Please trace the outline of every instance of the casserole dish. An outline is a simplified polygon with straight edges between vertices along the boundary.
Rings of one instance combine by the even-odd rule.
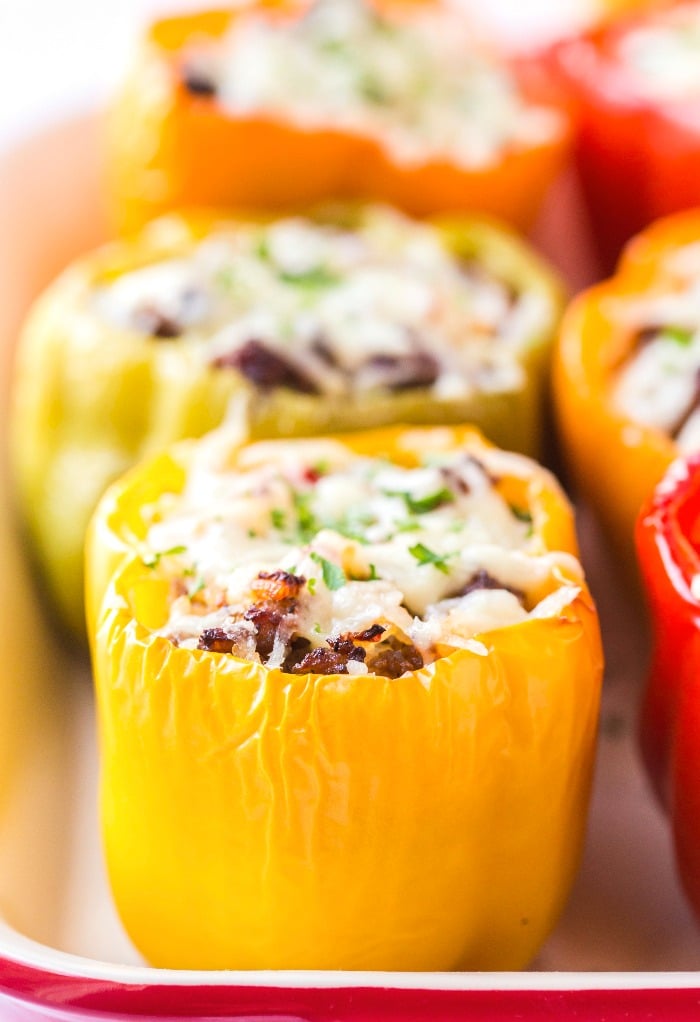
[[[7,801],[0,827],[0,1013],[10,1022],[148,1019],[170,1019],[296,1022],[372,1022],[393,1017],[412,1022],[456,1022],[467,1014],[493,1021],[509,1017],[617,1022],[636,1016],[656,1020],[696,1018],[700,989],[700,938],[675,882],[667,830],[642,778],[633,737],[634,704],[646,664],[639,624],[588,516],[581,526],[584,560],[600,611],[609,652],[602,734],[590,827],[582,869],[564,917],[530,971],[517,973],[453,974],[398,974],[176,972],[145,967],[122,934],[107,894],[97,839],[93,710],[85,661],[62,655],[35,603],[27,602],[25,616],[19,610],[19,593],[30,592],[26,565],[17,557],[4,574],[3,607],[17,607],[9,620],[27,647],[41,639],[47,670],[0,676],[3,685],[35,678],[37,684],[20,686],[25,705],[14,777],[14,798]],[[35,140],[2,162],[0,261],[3,290],[2,314],[3,400],[7,399],[9,357],[17,328],[30,301],[66,262],[102,239],[98,200],[97,123],[70,124]],[[2,535],[11,539],[10,522],[2,517]],[[47,231],[50,209],[56,231]]]

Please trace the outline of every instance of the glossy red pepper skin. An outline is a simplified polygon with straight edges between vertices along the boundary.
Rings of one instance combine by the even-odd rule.
[[[675,461],[638,518],[636,538],[638,554],[652,620],[654,647],[650,675],[642,706],[640,729],[642,751],[648,773],[672,823],[676,857],[681,881],[697,916],[700,917],[700,590],[693,586],[693,579],[700,576],[700,454],[690,459]]]
[[[553,59],[571,101],[576,130],[575,157],[582,188],[603,267],[609,271],[626,241],[654,219],[700,204],[700,113],[697,102],[647,98],[640,93],[616,53],[620,37],[634,27],[653,20],[653,13],[632,16],[557,47]]]

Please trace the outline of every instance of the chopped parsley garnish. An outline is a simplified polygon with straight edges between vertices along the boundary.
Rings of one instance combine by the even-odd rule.
[[[533,534],[533,518],[531,512],[526,508],[521,507],[517,505],[509,505],[509,509],[513,515],[518,521],[522,522],[528,526],[526,536],[529,537]]]
[[[662,337],[672,341],[682,346],[689,346],[692,342],[696,332],[692,329],[669,325],[664,327],[661,333]]]
[[[297,519],[297,525],[300,537],[303,542],[307,542],[311,540],[319,530],[317,519],[310,507],[311,499],[312,494],[298,491],[294,491],[292,497]]]
[[[269,262],[271,258],[271,255],[267,235],[262,233],[256,240],[254,246],[254,253],[259,260]]]
[[[533,520],[531,512],[526,508],[521,507],[517,505],[509,505],[510,510],[514,517],[520,521],[528,524],[532,524]]]
[[[388,496],[402,497],[406,504],[408,511],[413,514],[422,514],[433,510],[440,506],[454,501],[454,495],[452,491],[444,487],[439,490],[431,494],[421,498],[417,498],[408,492],[400,491],[386,491]]]
[[[420,529],[419,523],[410,519],[406,519],[405,521],[396,523],[395,526],[397,532],[407,532],[416,531]]]
[[[316,552],[311,552],[311,559],[321,567],[322,574],[324,583],[329,590],[335,591],[346,585],[347,581],[346,575],[340,566],[329,561]]]
[[[340,277],[327,267],[320,265],[298,273],[293,273],[289,271],[279,271],[279,278],[285,282],[296,286],[308,288],[323,288],[332,286],[338,283]]]
[[[376,567],[373,563],[369,563],[369,571],[368,580],[378,580],[379,576],[377,572]]]
[[[365,74],[358,82],[358,90],[360,95],[369,102],[375,104],[381,104],[386,102],[389,97],[387,92],[379,79],[369,74]]]
[[[313,595],[315,594],[316,590],[317,579],[314,577],[310,577],[307,582],[307,587],[310,594]]]
[[[145,567],[150,568],[156,568],[159,564],[162,558],[168,556],[182,554],[187,551],[187,546],[179,545],[166,550],[157,552],[152,555],[148,555],[142,556],[141,560]]]
[[[285,527],[286,518],[285,513],[281,508],[273,508],[270,513],[272,525],[277,530],[283,530]]]
[[[235,278],[233,269],[230,267],[223,267],[216,272],[216,283],[224,289],[231,289],[234,283]]]
[[[449,568],[447,564],[447,560],[450,555],[441,555],[433,551],[422,543],[418,543],[409,548],[409,552],[417,561],[419,565],[432,565],[438,570],[445,574],[449,574]]]

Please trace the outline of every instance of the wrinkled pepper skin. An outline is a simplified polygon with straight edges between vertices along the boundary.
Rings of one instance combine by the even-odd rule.
[[[253,437],[296,436],[404,422],[422,424],[474,422],[499,444],[531,454],[539,451],[550,349],[563,302],[560,284],[527,246],[504,228],[476,218],[435,220],[451,251],[468,259],[475,259],[515,287],[540,293],[550,311],[549,325],[527,345],[521,357],[528,385],[518,390],[435,401],[425,389],[368,394],[346,402],[279,389],[262,396],[236,369],[214,370],[205,361],[197,344],[184,338],[156,339],[110,326],[91,313],[86,304],[98,283],[146,263],[183,254],[221,220],[206,214],[182,215],[151,224],[137,239],[104,247],[70,267],[39,300],[26,326],[19,347],[13,392],[12,451],[20,507],[53,603],[62,621],[78,636],[84,633],[83,586],[83,545],[88,519],[106,486],[138,460],[184,437],[199,436],[220,424],[234,395],[254,397],[240,416],[242,429]],[[365,206],[359,215],[372,215]]]
[[[560,103],[561,130],[545,143],[508,150],[498,161],[484,168],[466,168],[443,158],[407,165],[397,161],[390,150],[371,137],[334,128],[302,130],[289,122],[269,116],[236,117],[222,109],[213,97],[191,96],[180,80],[181,53],[188,41],[221,39],[236,17],[245,17],[244,7],[239,12],[219,10],[169,18],[155,23],[145,39],[139,59],[114,108],[109,132],[110,182],[116,224],[123,233],[131,233],[155,216],[187,205],[254,209],[287,208],[331,198],[360,198],[387,201],[415,216],[477,211],[496,216],[524,229],[530,226],[551,183],[560,170],[569,148],[569,119]],[[271,19],[299,18],[304,5],[282,4],[267,13]],[[402,18],[411,6],[391,3],[378,5]],[[525,85],[536,94],[542,91],[539,82]],[[454,16],[446,11],[447,31]]]
[[[633,14],[559,48],[555,62],[571,101],[576,130],[575,157],[592,229],[605,270],[609,272],[626,241],[654,220],[700,204],[700,118],[692,101],[657,100],[640,94],[614,51],[621,34],[654,18],[653,12]]]
[[[140,507],[159,494],[183,487],[194,442],[135,469],[106,493],[91,526],[88,561],[101,747],[101,807],[103,836],[112,888],[122,920],[136,946],[156,966],[207,968],[295,968],[420,970],[521,968],[533,957],[561,910],[576,868],[583,835],[594,751],[602,660],[596,613],[584,583],[560,614],[479,635],[487,652],[453,651],[430,665],[393,681],[377,676],[295,676],[220,654],[185,650],[148,631],[163,624],[167,584],[154,580],[133,551],[145,529]],[[412,464],[418,450],[463,446],[477,454],[485,445],[473,429],[384,430],[341,437],[353,450]],[[549,474],[534,466],[531,479],[505,482],[530,509],[543,548],[576,549],[570,507]]]
[[[567,463],[577,490],[597,513],[612,544],[634,575],[634,528],[639,509],[678,452],[677,444],[662,431],[629,419],[614,403],[610,392],[615,372],[633,347],[634,333],[615,318],[614,305],[618,300],[643,296],[651,285],[663,278],[665,261],[678,247],[700,239],[700,212],[688,212],[657,222],[631,242],[626,248],[615,276],[577,295],[564,315],[553,363],[555,406]]]
[[[675,462],[644,507],[638,522],[636,537],[640,566],[653,625],[654,650],[650,675],[642,707],[640,735],[643,754],[648,773],[672,823],[677,864],[682,884],[695,912],[700,919],[700,707],[697,681],[700,668],[700,595],[694,582],[700,575],[700,457]]]

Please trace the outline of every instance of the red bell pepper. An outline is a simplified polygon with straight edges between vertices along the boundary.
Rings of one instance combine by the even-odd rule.
[[[665,96],[650,85],[656,75],[641,75],[623,56],[622,51],[631,34],[642,28],[658,28],[677,15],[677,8],[662,4],[660,9],[631,15],[557,48],[555,62],[572,101],[577,127],[576,160],[582,187],[600,254],[607,270],[613,264],[626,240],[653,220],[673,212],[700,204],[700,91],[669,90]],[[700,11],[700,0],[682,5],[683,9]]]
[[[641,513],[637,526],[637,547],[642,575],[645,582],[654,635],[654,649],[650,676],[642,707],[640,733],[643,756],[652,782],[671,819],[680,878],[697,916],[700,912],[700,454],[674,462]]]

